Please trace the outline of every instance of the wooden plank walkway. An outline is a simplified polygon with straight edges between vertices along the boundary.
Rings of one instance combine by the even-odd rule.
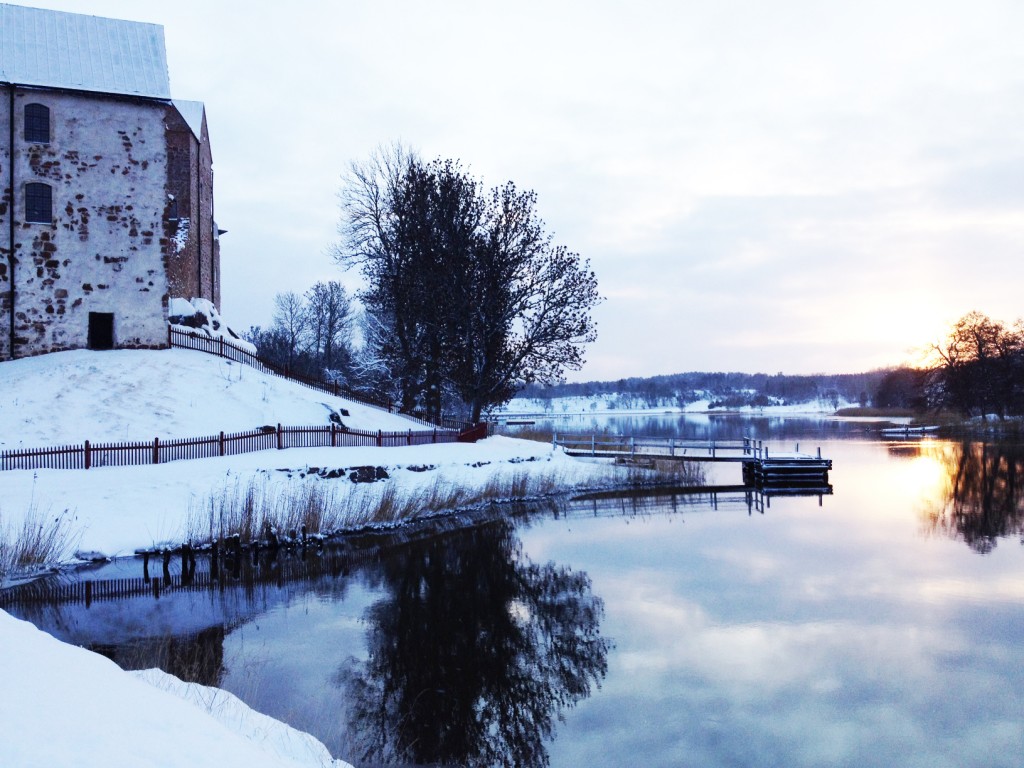
[[[823,458],[819,447],[816,455],[798,452],[770,451],[763,441],[750,438],[735,440],[713,440],[707,441],[645,436],[585,435],[556,434],[552,438],[554,448],[561,448],[568,456],[617,459],[633,461],[644,460],[677,460],[701,462],[731,462],[743,464],[744,481],[765,485],[827,482],[827,475],[832,466],[831,459]]]

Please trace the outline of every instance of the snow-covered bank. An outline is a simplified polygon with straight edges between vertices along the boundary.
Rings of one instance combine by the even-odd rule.
[[[66,519],[73,536],[71,551],[110,556],[128,554],[140,547],[182,543],[195,521],[207,515],[212,502],[256,487],[269,498],[287,498],[311,487],[330,487],[333,497],[370,503],[392,490],[411,496],[442,486],[473,491],[493,487],[496,480],[546,477],[568,485],[607,483],[609,467],[571,460],[546,444],[494,436],[476,444],[448,444],[386,448],[292,449],[155,465],[67,470],[14,470],[0,472],[0,532],[21,530],[26,519]],[[159,765],[174,768],[212,765],[279,766],[343,766],[314,738],[253,711],[225,691],[183,683],[158,671],[127,674],[106,658],[63,643],[0,611],[0,675],[6,692],[0,698],[0,766]],[[352,429],[407,430],[421,423],[315,391],[239,364],[195,352],[165,351],[68,352],[0,364],[0,447],[196,436],[274,424],[326,424],[334,412]],[[370,466],[374,472],[351,471]]]
[[[570,459],[547,444],[504,437],[492,437],[475,444],[448,444],[384,448],[323,448],[260,452],[238,456],[133,467],[109,467],[87,470],[0,471],[0,519],[17,528],[32,508],[45,517],[70,516],[76,539],[72,544],[75,550],[112,556],[129,554],[137,548],[180,543],[186,538],[190,514],[199,516],[212,500],[255,484],[268,495],[286,495],[310,484],[329,484],[337,497],[357,493],[369,503],[389,486],[409,495],[443,484],[469,490],[485,488],[497,479],[525,474],[550,476],[569,485],[608,482],[610,467]],[[389,477],[371,484],[353,482],[350,468],[362,466],[382,467]],[[347,470],[342,476],[329,477],[325,470]],[[320,472],[306,472],[311,466]]]
[[[0,367],[0,448],[78,444],[87,439],[95,442],[202,436],[257,428],[264,425],[327,425],[332,412],[339,414],[344,424],[351,429],[397,431],[425,428],[421,422],[304,387],[292,381],[262,373],[245,365],[196,351],[175,349],[154,351],[132,350],[95,351],[79,350],[3,362]]]
[[[249,768],[342,768],[348,764],[334,759],[317,739],[254,711],[232,695],[218,689],[188,684],[156,670],[128,674],[100,655],[61,642],[0,610],[0,677],[4,682],[4,695],[0,696],[0,762],[12,768],[48,768],[52,766],[117,765],[158,765],[167,768],[195,768],[199,766],[245,766]]]

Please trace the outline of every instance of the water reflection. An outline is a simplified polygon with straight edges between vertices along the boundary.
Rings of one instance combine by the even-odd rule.
[[[357,764],[437,764],[546,766],[555,726],[566,710],[590,695],[607,674],[610,643],[601,633],[604,606],[585,571],[531,561],[523,552],[516,528],[553,513],[539,508],[532,513],[445,532],[444,527],[377,537],[379,548],[346,547],[317,555],[245,558],[239,581],[229,576],[208,590],[176,589],[92,602],[14,604],[8,610],[62,639],[103,654],[127,670],[158,667],[188,682],[227,687],[259,711],[308,720],[292,722],[314,733],[340,755]],[[137,563],[121,563],[121,570],[141,568]],[[361,613],[365,632],[353,630]],[[211,566],[208,558],[201,558],[200,572]],[[339,618],[352,611],[351,625]]]
[[[1021,535],[1024,544],[1024,447],[1019,445],[973,442],[923,443],[916,462],[920,463],[922,475],[935,470],[941,493],[940,498],[925,504],[924,517],[927,530],[963,541],[975,551],[984,554],[992,551],[1000,538]]]
[[[577,433],[606,432],[619,435],[638,435],[706,440],[741,439],[745,437],[767,440],[791,441],[845,438],[877,435],[879,424],[811,415],[805,416],[723,413],[647,413],[643,414],[598,414],[532,418],[525,424],[498,425],[501,433],[515,436],[521,432],[553,431],[559,433]]]
[[[546,745],[563,710],[586,698],[606,674],[609,642],[599,634],[604,603],[592,593],[588,575],[552,564],[538,565],[525,558],[511,523],[501,522],[458,535],[442,537],[400,549],[381,567],[386,595],[367,611],[369,658],[365,662],[352,659],[337,676],[353,698],[351,732],[356,734],[357,760],[374,763],[539,766],[548,765]]]

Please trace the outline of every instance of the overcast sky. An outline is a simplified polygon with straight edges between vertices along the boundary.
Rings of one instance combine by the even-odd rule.
[[[588,349],[586,367],[570,380],[600,380],[694,370],[854,372],[908,361],[958,317],[974,308],[1009,322],[1024,314],[1024,4],[1019,0],[821,1],[444,2],[217,1],[39,0],[40,7],[163,24],[174,96],[206,102],[214,158],[217,220],[228,233],[222,240],[223,313],[236,329],[269,322],[276,291],[303,291],[318,280],[339,279],[355,290],[359,277],[341,273],[328,256],[338,224],[337,192],[345,169],[383,143],[401,140],[427,158],[457,158],[490,187],[508,180],[537,191],[539,212],[558,242],[590,259],[606,299],[597,312],[600,340]]]

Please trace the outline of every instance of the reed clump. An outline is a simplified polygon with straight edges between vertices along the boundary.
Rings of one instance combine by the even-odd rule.
[[[705,481],[701,466],[686,462],[650,462],[645,466],[604,466],[571,478],[563,467],[506,469],[492,473],[482,484],[467,484],[440,476],[425,484],[406,488],[392,479],[357,485],[320,480],[285,482],[266,476],[234,481],[189,510],[185,539],[197,545],[238,536],[243,547],[265,538],[268,530],[285,540],[303,535],[330,536],[372,527],[390,527],[410,520],[477,508],[487,504],[540,499],[571,491],[623,486],[644,487],[660,485],[700,485]]]
[[[297,484],[275,483],[262,478],[233,482],[189,510],[185,538],[194,543],[206,543],[238,536],[242,546],[260,540],[269,528],[278,536],[298,536],[304,528],[309,535],[328,536],[373,526],[389,526],[413,519],[473,508],[489,503],[524,500],[549,496],[567,489],[567,483],[559,471],[533,472],[522,470],[495,474],[479,487],[467,486],[439,477],[426,486],[403,488],[390,481],[354,486],[318,481]]]
[[[66,510],[58,514],[40,510],[34,502],[18,526],[6,523],[0,513],[0,584],[12,578],[28,576],[44,568],[55,566],[69,559],[74,549],[73,515]]]

